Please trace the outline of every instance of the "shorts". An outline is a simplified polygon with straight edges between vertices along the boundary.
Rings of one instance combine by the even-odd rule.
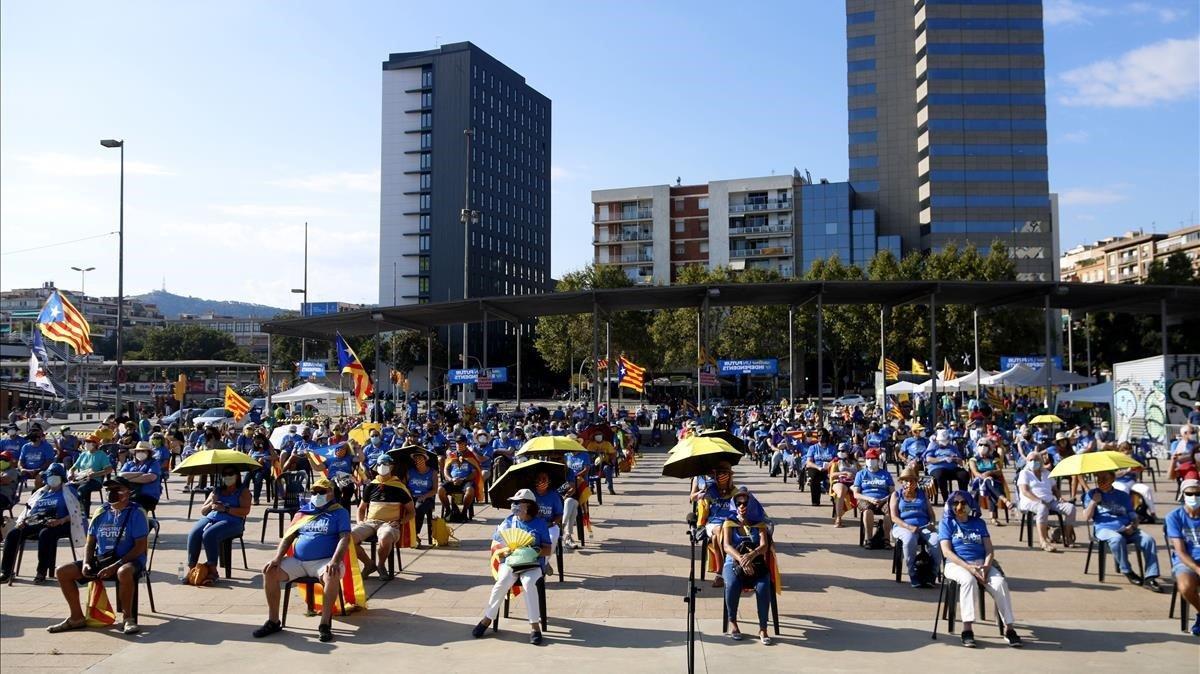
[[[451,482],[445,482],[443,486],[447,494],[460,494],[464,493],[466,488],[472,483],[466,482],[456,485]]]
[[[864,499],[860,499],[857,503],[857,510],[860,514],[865,512],[868,510],[872,511],[875,515],[883,515],[886,502],[870,503]]]
[[[1172,567],[1172,571],[1173,577],[1177,578],[1182,574],[1189,574],[1200,577],[1192,568],[1180,562],[1176,562]]]
[[[327,558],[303,561],[289,555],[282,560],[279,567],[287,576],[289,580],[293,580],[303,577],[312,577],[319,578],[324,572],[326,567],[332,560],[332,558]]]
[[[361,543],[375,536],[381,538],[389,533],[399,540],[400,530],[393,526],[391,522],[374,519],[364,521],[353,527],[352,531],[352,535],[356,543]]]
[[[79,585],[87,585],[96,578],[84,576],[83,573],[84,562],[81,560],[72,562],[80,572],[81,576],[77,581]],[[128,563],[135,565],[135,578],[140,579],[144,572],[144,564],[138,559]],[[116,576],[104,580],[116,582]]]
[[[722,528],[724,521],[718,522],[710,522],[705,525],[705,530],[710,540],[715,536],[716,531]]]

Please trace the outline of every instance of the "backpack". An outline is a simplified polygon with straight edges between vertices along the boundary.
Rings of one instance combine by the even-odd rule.
[[[887,546],[882,524],[877,523],[873,533],[867,544],[867,548],[874,550],[883,549]]]
[[[211,586],[215,580],[210,574],[210,568],[205,564],[197,564],[188,571],[186,577],[186,584],[193,586]]]
[[[918,551],[914,559],[914,565],[913,582],[924,585],[932,585],[936,578],[936,572],[932,557],[926,549],[922,546]]]
[[[431,528],[435,547],[450,547],[457,546],[459,542],[457,538],[452,533],[445,519],[438,517],[433,520]]]

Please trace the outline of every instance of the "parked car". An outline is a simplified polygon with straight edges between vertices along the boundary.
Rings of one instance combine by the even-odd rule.
[[[834,405],[849,406],[866,405],[866,400],[862,395],[856,394],[846,394],[832,401]]]
[[[222,407],[215,407],[207,410],[199,416],[193,419],[193,425],[203,423],[207,426],[217,425],[218,427],[230,425],[237,427],[243,426],[248,419],[248,416],[243,417],[240,421],[234,421],[234,416],[232,412]]]
[[[190,425],[196,417],[202,414],[205,410],[202,408],[183,408],[182,410],[178,410],[162,418],[162,425],[167,426],[179,422],[182,416],[183,425]]]

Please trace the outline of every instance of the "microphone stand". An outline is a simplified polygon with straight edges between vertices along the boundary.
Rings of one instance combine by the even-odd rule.
[[[688,605],[687,616],[687,660],[688,674],[694,674],[695,670],[696,611],[696,596],[700,590],[696,583],[696,552],[698,539],[703,536],[703,529],[697,530],[697,514],[693,512],[688,515],[687,522],[689,526],[688,533],[690,548],[690,563],[688,588],[683,601]]]

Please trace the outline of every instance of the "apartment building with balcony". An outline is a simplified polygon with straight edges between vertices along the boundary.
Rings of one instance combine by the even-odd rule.
[[[107,338],[114,335],[117,327],[117,302],[115,297],[103,297],[87,296],[78,292],[57,288],[53,282],[44,282],[40,288],[15,289],[0,292],[0,322],[9,330],[15,333],[29,334],[46,300],[55,290],[59,290],[88,320],[93,338]],[[167,322],[155,304],[144,303],[128,296],[124,300],[124,319],[127,327],[143,326],[152,327],[163,327]]]

